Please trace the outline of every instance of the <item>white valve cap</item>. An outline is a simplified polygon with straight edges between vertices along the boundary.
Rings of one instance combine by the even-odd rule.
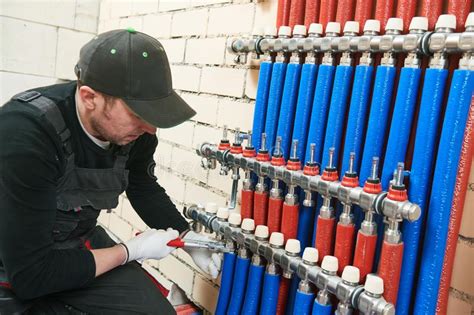
[[[339,34],[341,29],[340,23],[336,22],[328,22],[327,26],[326,27],[326,34],[329,33],[335,33]]]
[[[368,274],[366,278],[366,283],[365,281],[364,289],[368,292],[375,295],[382,295],[384,291],[384,286],[383,279],[379,277],[374,274]]]
[[[285,251],[294,254],[299,254],[301,250],[301,248],[299,240],[295,239],[288,239],[285,246]]]
[[[229,224],[233,225],[240,226],[242,219],[241,220],[241,215],[238,213],[232,212],[234,213],[230,213],[228,220]]]
[[[255,236],[260,238],[264,238],[265,239],[269,237],[269,230],[267,226],[263,225],[257,225],[257,227],[255,229]]]
[[[205,211],[208,213],[216,214],[218,209],[218,208],[217,204],[213,202],[210,202],[206,204]]]
[[[465,24],[465,28],[474,26],[474,12],[471,12],[467,17]]]
[[[403,31],[403,19],[399,18],[389,18],[385,27],[386,32],[388,30]]]
[[[368,31],[376,32],[380,32],[380,21],[378,20],[373,19],[369,19],[365,22],[363,31],[365,32]]]
[[[343,32],[345,33],[349,32],[354,33],[359,33],[359,23],[355,21],[347,21],[344,26],[344,28]]]
[[[295,25],[293,29],[293,36],[297,35],[302,36],[306,36],[306,29],[305,25]]]
[[[342,279],[350,283],[359,283],[360,279],[360,273],[359,268],[358,268],[354,266],[346,266],[343,271],[342,274]]]
[[[270,237],[269,242],[271,245],[278,246],[283,246],[284,242],[284,236],[282,233],[278,232],[273,232]]]
[[[255,26],[252,32],[252,35],[257,36],[263,36],[264,34],[264,30],[262,26]]]
[[[308,35],[309,34],[317,34],[321,35],[323,32],[323,28],[322,24],[316,23],[311,23],[309,27]]]
[[[255,224],[254,220],[249,218],[246,218],[242,220],[241,229],[247,231],[251,231],[253,232],[255,228]]]
[[[427,17],[422,17],[416,16],[418,17],[413,17],[411,21],[409,26],[409,30],[420,30],[427,31],[428,29],[428,21]]]
[[[449,14],[444,14],[439,16],[437,21],[435,25],[435,30],[439,28],[445,28],[456,29],[456,19],[455,15]]]
[[[273,26],[270,26],[266,27],[264,32],[265,36],[276,37],[277,35],[277,28]]]
[[[229,217],[229,212],[228,208],[222,207],[220,207],[217,212],[217,217],[220,219],[227,220]]]
[[[338,268],[338,260],[337,258],[333,256],[328,255],[324,257],[322,262],[321,264],[321,268],[326,271],[331,272],[337,272]]]
[[[280,26],[278,33],[278,36],[285,36],[290,37],[292,35],[291,28],[288,26]]]
[[[318,250],[316,248],[312,247],[306,247],[303,253],[302,259],[310,263],[317,263],[319,256]]]

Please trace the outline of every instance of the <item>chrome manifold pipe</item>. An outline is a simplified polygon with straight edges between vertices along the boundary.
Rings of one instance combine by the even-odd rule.
[[[375,53],[382,53],[390,51],[396,53],[409,53],[414,51],[418,51],[428,56],[440,51],[452,54],[471,52],[474,50],[474,33],[471,29],[460,33],[446,33],[442,32],[428,32],[424,31],[416,34],[410,34],[358,36],[344,36],[293,38],[274,38],[267,36],[255,35],[251,37],[236,38],[228,44],[228,50],[233,53],[239,55],[245,55],[249,53],[257,55],[278,51],[285,46],[287,53],[300,52],[313,52],[317,53],[334,52],[365,52],[369,50]]]
[[[370,209],[374,209],[378,214],[395,218],[408,220],[410,222],[416,221],[421,216],[421,208],[417,205],[407,200],[402,202],[390,200],[386,198],[388,192],[382,192],[379,194],[373,194],[365,192],[362,187],[344,187],[340,181],[326,181],[319,175],[312,176],[306,175],[301,171],[293,171],[281,166],[274,166],[267,162],[260,162],[253,158],[247,158],[239,154],[234,154],[227,150],[218,150],[217,146],[207,143],[203,143],[197,150],[198,155],[209,161],[215,160],[229,168],[236,167],[254,172],[257,176],[268,177],[272,180],[279,180],[283,181],[287,184],[297,185],[306,191],[311,191],[355,205],[357,205],[366,210]]]
[[[261,256],[269,263],[273,263],[281,267],[284,272],[298,275],[299,278],[304,279],[312,283],[320,290],[324,289],[352,308],[359,310],[362,314],[383,315],[390,315],[395,314],[395,307],[384,299],[381,292],[369,292],[371,287],[359,285],[349,284],[336,274],[324,272],[320,266],[305,263],[299,255],[290,255],[282,248],[271,246],[267,241],[258,239],[254,235],[243,230],[236,225],[229,224],[227,221],[218,219],[216,214],[205,212],[202,206],[191,205],[184,210],[184,215],[189,219],[197,221],[210,231],[215,232],[217,236],[222,237],[228,243],[235,244],[240,248],[245,248],[249,250],[254,254]]]

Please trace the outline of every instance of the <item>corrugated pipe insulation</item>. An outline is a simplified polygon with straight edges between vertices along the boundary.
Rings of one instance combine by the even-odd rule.
[[[354,0],[341,0],[337,1],[337,9],[335,19],[335,21],[340,23],[342,25],[346,25],[344,24],[348,21],[353,21],[354,19],[354,7],[355,5]]]
[[[375,9],[375,20],[376,20],[380,21],[381,27],[381,34],[383,34],[385,29],[386,24],[389,18],[393,16],[394,6],[394,1],[392,0],[376,0]]]
[[[239,256],[237,256],[234,272],[232,291],[229,305],[227,310],[227,314],[240,314],[244,299],[248,276],[248,271],[250,263],[250,259]]]
[[[398,296],[397,309],[397,314],[409,314],[411,305],[413,305],[412,295],[405,292],[412,292],[414,285],[416,270],[419,260],[419,244],[423,226],[424,218],[427,208],[427,204],[433,172],[435,154],[437,146],[437,136],[440,125],[441,113],[448,73],[447,69],[426,69],[425,73],[423,89],[421,93],[421,99],[410,177],[409,200],[418,204],[422,209],[422,215],[419,220],[412,222],[405,222],[403,225],[403,240],[405,244],[405,252],[403,258],[401,277]]]
[[[454,72],[445,113],[436,162],[427,217],[426,227],[419,278],[416,296],[416,302],[414,312],[418,314],[425,313],[435,313],[446,245],[453,198],[452,194],[455,190],[463,136],[474,89],[474,71],[457,69]]]
[[[446,314],[447,310],[448,299],[452,273],[458,238],[468,184],[468,180],[470,175],[473,155],[474,151],[474,98],[471,98],[471,104],[464,134],[464,138],[462,147],[454,193],[454,197],[451,211],[446,248],[441,276],[436,313],[439,315]]]
[[[447,12],[448,14],[452,14],[456,16],[456,26],[457,24],[456,32],[462,32],[465,24],[466,20],[471,8],[472,0],[457,0],[455,1],[448,1],[447,4]]]

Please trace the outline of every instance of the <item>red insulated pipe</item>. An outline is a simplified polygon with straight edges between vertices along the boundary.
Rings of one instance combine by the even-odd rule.
[[[400,18],[403,20],[403,24],[404,32],[407,33],[409,29],[409,25],[412,19],[415,15],[416,14],[417,0],[398,0],[397,4],[396,17]]]
[[[354,224],[349,224],[347,225],[339,223],[337,224],[335,244],[334,256],[338,258],[338,271],[341,276],[344,267],[351,264],[352,253],[354,248],[355,226]]]
[[[242,219],[247,218],[253,218],[253,212],[254,192],[251,190],[246,190],[242,189],[241,196],[241,215]]]
[[[472,162],[472,158],[474,153],[474,99],[472,99],[462,147],[453,199],[445,253],[441,277],[436,314],[447,314],[447,304],[454,260],[463,211]]]
[[[355,21],[359,22],[360,27],[363,29],[364,26],[366,21],[367,20],[372,18],[373,2],[373,0],[356,0],[356,2],[354,18]]]
[[[368,235],[359,230],[357,238],[357,241],[355,250],[354,261],[353,265],[360,269],[360,275],[361,283],[363,283],[367,274],[371,273],[375,254],[377,239],[377,235]]]
[[[330,22],[334,22],[335,20],[336,10],[337,4],[337,0],[321,0],[320,7],[319,19],[319,23],[323,25],[323,27],[326,27],[327,23]]]
[[[354,0],[339,0],[337,3],[337,9],[335,21],[340,23],[340,24],[343,28],[345,24],[348,21],[353,20],[354,16],[354,7],[355,5]]]
[[[454,14],[456,17],[456,31],[461,33],[464,29],[464,25],[471,8],[471,0],[464,0],[460,1],[458,0],[456,1],[448,1],[447,13],[450,14]]]
[[[289,25],[292,29],[295,25],[301,25],[304,23],[305,11],[305,0],[292,0],[291,2],[289,18]]]
[[[389,302],[396,305],[397,298],[401,271],[404,247],[403,243],[394,244],[383,241],[382,249],[379,264],[378,274],[384,281],[384,298]]]
[[[288,295],[290,284],[290,279],[283,277],[281,277],[281,281],[280,282],[278,298],[276,314],[279,315],[283,315],[285,314],[288,297]]]
[[[430,30],[434,30],[434,27],[437,20],[440,15],[442,14],[443,0],[422,0],[420,10],[418,14],[420,16],[424,16],[428,18],[428,29]],[[453,0],[456,1],[464,1],[462,0]]]
[[[283,205],[282,213],[281,232],[284,234],[285,240],[292,239],[297,239],[297,234],[299,214],[299,204],[295,205],[289,205],[285,203]]]
[[[277,22],[277,28],[278,30],[280,26],[288,26],[289,21],[289,17],[291,4],[291,0],[278,0]]]
[[[269,198],[268,201],[268,214],[267,225],[269,229],[270,234],[274,232],[280,232],[281,222],[282,209],[283,203],[283,199],[279,198]]]
[[[258,191],[254,192],[254,219],[255,225],[265,225],[267,224],[267,220],[268,198],[268,192],[256,192]]]
[[[306,0],[305,14],[304,25],[309,29],[310,24],[313,23],[317,23],[319,19],[320,4],[320,0]]]
[[[332,254],[332,250],[334,243],[334,236],[335,218],[328,219],[326,218],[321,218],[319,215],[317,222],[317,226],[315,242],[315,246],[319,252],[319,258],[318,262],[320,263],[325,256]]]
[[[380,21],[381,31],[382,35],[384,33],[385,27],[387,22],[390,17],[392,17],[393,12],[394,2],[393,0],[376,0],[375,13],[375,19]]]

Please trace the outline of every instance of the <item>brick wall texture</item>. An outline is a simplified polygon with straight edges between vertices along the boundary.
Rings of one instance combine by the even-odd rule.
[[[221,206],[225,206],[229,198],[231,183],[229,177],[220,176],[218,170],[206,171],[201,168],[201,160],[194,152],[195,146],[203,141],[218,142],[225,124],[231,128],[239,127],[245,131],[251,129],[258,76],[258,62],[251,61],[244,65],[236,65],[232,54],[227,51],[226,45],[232,37],[249,34],[254,28],[274,25],[278,0],[253,1],[244,0],[74,0],[24,1],[4,0],[1,4],[0,28],[2,41],[8,45],[1,45],[0,74],[0,100],[2,104],[14,94],[25,89],[54,83],[66,79],[74,79],[73,68],[81,46],[96,34],[113,29],[130,27],[149,34],[161,41],[167,52],[171,65],[174,88],[197,111],[197,115],[190,121],[170,130],[158,130],[160,142],[155,156],[157,163],[156,174],[159,181],[180,209],[186,203],[216,202]],[[474,310],[474,274],[470,270],[474,262],[474,165],[466,200],[462,226],[457,249],[449,302],[449,314],[472,314]],[[175,283],[184,290],[188,297],[209,312],[214,310],[218,293],[219,280],[211,281],[198,269],[184,252],[178,250],[172,255],[160,261],[148,261],[145,266],[165,285]],[[126,197],[122,196],[118,207],[110,213],[103,213],[98,220],[119,239],[125,240],[147,227],[134,211]]]

